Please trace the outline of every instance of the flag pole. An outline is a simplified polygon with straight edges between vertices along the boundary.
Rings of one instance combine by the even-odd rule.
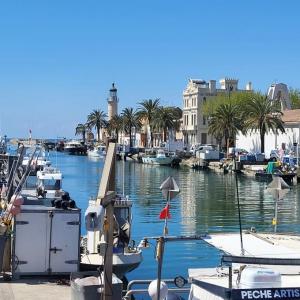
[[[164,236],[168,235],[168,226],[167,228],[168,222],[168,213],[165,219],[164,230],[163,232]],[[170,202],[169,204],[170,200],[170,190],[168,190],[167,195],[167,206],[169,209]]]

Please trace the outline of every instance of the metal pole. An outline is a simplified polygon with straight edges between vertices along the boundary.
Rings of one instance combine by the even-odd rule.
[[[164,237],[160,237],[157,242],[157,254],[156,258],[158,262],[157,282],[157,300],[160,300],[160,287],[161,281],[162,265],[163,261],[164,245],[165,242]]]
[[[278,210],[278,201],[276,198],[275,203],[275,213],[273,221],[274,229],[275,234],[277,231],[277,226]]]
[[[122,177],[123,191],[123,197],[125,197],[125,146],[123,143],[123,152],[122,154],[123,160],[122,164],[123,162],[123,166],[122,173],[123,173],[122,175],[123,179]]]
[[[240,241],[241,251],[241,255],[245,255],[244,254],[243,238],[242,231],[241,212],[240,208],[239,191],[238,186],[238,182],[236,166],[236,162],[235,149],[234,151],[234,159],[235,173],[235,177],[236,193],[238,208],[238,219],[239,223]]]
[[[105,253],[104,262],[104,300],[109,300],[113,299],[113,295],[112,276],[113,254],[113,225],[114,221],[113,216],[113,204],[111,203],[110,202],[106,208],[106,215],[107,221],[109,225],[108,229],[106,233],[106,240],[107,244]]]

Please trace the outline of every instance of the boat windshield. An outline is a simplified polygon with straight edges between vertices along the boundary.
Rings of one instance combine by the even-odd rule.
[[[46,180],[41,180],[38,185],[38,187],[42,187],[41,186],[46,190],[59,190],[61,187],[61,182],[60,180],[50,179],[44,179]]]

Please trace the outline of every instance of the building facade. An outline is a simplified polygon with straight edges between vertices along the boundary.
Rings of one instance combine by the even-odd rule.
[[[244,91],[248,91],[252,90],[251,82],[248,83],[245,90],[238,89],[238,79],[224,78],[219,81],[221,87],[217,88],[216,84],[216,80],[209,80],[209,81],[194,79],[189,79],[187,86],[183,93],[183,115],[182,130],[184,145],[188,148],[196,144],[216,144],[215,138],[208,134],[208,119],[203,115],[202,106],[206,101],[209,101],[218,95],[227,93],[230,98],[230,92]]]

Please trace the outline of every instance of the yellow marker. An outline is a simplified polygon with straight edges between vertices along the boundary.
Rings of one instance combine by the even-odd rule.
[[[274,217],[272,220],[272,225],[277,225],[277,221]]]
[[[105,219],[103,225],[103,227],[104,231],[108,231],[109,227],[109,223],[108,223],[107,219]]]

